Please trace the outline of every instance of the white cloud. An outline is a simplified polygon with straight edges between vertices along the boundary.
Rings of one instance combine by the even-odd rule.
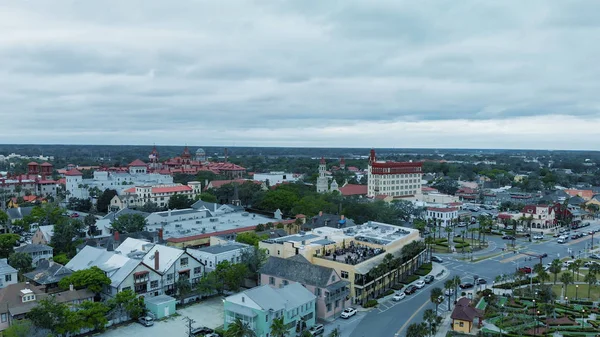
[[[325,1],[200,1],[184,0],[173,3],[155,0],[55,1],[7,1],[0,4],[0,120],[11,127],[0,131],[0,142],[22,142],[23,134],[32,143],[164,144],[297,146],[458,147],[596,149],[591,137],[600,117],[598,97],[600,71],[596,64],[600,51],[595,41],[600,28],[594,15],[600,8],[598,2],[526,1]]]

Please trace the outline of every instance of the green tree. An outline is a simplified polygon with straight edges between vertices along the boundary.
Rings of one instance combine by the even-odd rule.
[[[50,330],[55,335],[65,335],[79,331],[82,327],[81,322],[76,319],[76,313],[69,308],[66,304],[58,303],[54,297],[50,296],[38,301],[37,306],[33,307],[27,315],[27,316],[36,328]]]
[[[566,272],[564,273],[562,273],[560,277],[560,282],[563,283],[564,287],[564,292],[566,295],[567,291],[567,288],[569,284],[573,283],[573,279],[572,275]]]
[[[98,330],[103,331],[108,321],[106,317],[110,309],[107,305],[101,302],[85,301],[78,305],[78,310],[75,312],[77,319],[81,324],[83,328]]]
[[[15,252],[10,255],[8,259],[8,264],[19,271],[19,275],[21,278],[23,274],[26,273],[32,269],[32,257],[28,254],[21,252]]]
[[[256,334],[250,325],[250,324],[242,321],[237,317],[234,322],[231,323],[225,332],[225,337],[256,337]]]
[[[63,222],[57,223],[54,227],[54,233],[51,239],[50,245],[54,248],[54,254],[65,253],[70,256],[73,256],[75,253],[75,248],[74,239],[81,236],[83,232],[84,226],[83,222],[77,219],[70,219]]]
[[[12,253],[15,246],[19,240],[21,236],[14,234],[0,234],[0,258],[8,258],[11,253]]]
[[[327,337],[341,337],[341,333],[339,329],[337,327],[335,328],[329,333]],[[308,335],[311,335],[309,331]]]
[[[176,282],[175,287],[179,300],[183,300],[192,290],[192,286],[188,278],[180,276]]]
[[[81,289],[86,288],[95,293],[99,293],[102,291],[103,287],[108,285],[112,282],[101,269],[95,266],[88,269],[79,270],[74,272],[70,275],[64,278],[59,281],[59,286],[63,289],[69,289],[71,284],[77,289]]]
[[[4,224],[8,224],[9,220],[8,214],[1,210],[0,211],[0,225]]]
[[[193,202],[193,200],[192,200],[185,195],[176,193],[169,198],[168,207],[170,209],[183,209],[190,208],[190,207]]]
[[[100,196],[97,201],[97,208],[98,212],[107,213],[109,209],[110,201],[111,203],[112,198],[118,194],[116,190],[112,189],[105,189]]]
[[[41,225],[57,224],[65,222],[67,219],[64,215],[66,210],[53,203],[45,203],[40,206],[36,206],[32,208],[30,215],[30,219],[27,220],[31,223],[37,222]]]
[[[597,280],[596,274],[591,272],[587,272],[589,273],[585,275],[584,281],[588,283],[588,299],[592,298],[591,297],[591,288],[596,284]]]
[[[283,318],[284,317],[280,317],[272,320],[270,329],[271,335],[271,336],[276,337],[283,337],[287,336],[288,332],[288,330]]]
[[[139,210],[144,212],[151,213],[161,211],[161,208],[156,203],[152,202],[148,201],[150,202],[146,202],[143,206],[141,206]]]
[[[88,227],[94,225],[96,222],[96,218],[95,216],[91,214],[87,214],[84,218],[84,220],[83,221],[85,226]]]
[[[579,281],[579,271],[581,267],[582,267],[584,263],[583,260],[579,259],[576,259],[570,266],[569,264],[569,269],[571,269],[573,273],[573,278]],[[575,275],[576,273],[576,277]]]
[[[445,281],[444,285],[444,289],[448,291],[453,290],[454,288],[454,281],[451,279],[449,279]],[[448,310],[450,310],[451,306],[451,296],[448,296]]]
[[[258,244],[260,241],[268,239],[269,237],[267,234],[259,235],[254,232],[241,232],[243,233],[238,233],[236,236],[236,241],[242,243],[258,247]]]
[[[215,293],[221,294],[223,291],[224,284],[223,280],[219,279],[217,274],[213,271],[214,272],[205,273],[200,279],[195,288],[200,292],[204,294],[211,295]]]
[[[219,263],[216,267],[214,272],[217,276],[217,278],[223,282],[225,288],[231,291],[237,292],[242,285],[245,278],[248,274],[248,269],[246,265],[241,263],[237,264],[233,264],[226,260]]]
[[[120,216],[112,222],[112,228],[116,231],[123,233],[132,233],[136,232],[143,231],[147,225],[147,221],[142,215],[138,214],[125,214]]]
[[[428,327],[426,323],[422,322],[420,323],[414,323],[409,325],[407,329],[406,336],[407,337],[421,337],[429,335],[428,331]]]
[[[262,249],[257,246],[252,246],[252,247],[243,251],[241,255],[241,261],[247,266],[248,270],[248,277],[253,279],[258,280],[258,272],[267,260],[268,256],[267,257],[266,249]]]
[[[89,212],[92,207],[92,202],[88,199],[70,197],[68,201],[67,207],[70,211],[71,210],[82,212]]]
[[[138,296],[131,290],[123,290],[125,291],[118,292],[114,298],[108,301],[109,306],[117,315],[121,315],[124,313],[128,315],[133,319],[136,320],[146,314],[146,309],[143,298]]]
[[[554,259],[551,263],[549,270],[554,276],[554,282],[552,283],[556,284],[558,276],[558,275],[561,271],[562,267],[562,262],[558,259]]]
[[[442,303],[443,299],[443,291],[440,287],[436,287],[431,290],[430,295],[430,300],[435,306],[435,312],[437,316],[439,305]]]
[[[434,311],[430,309],[426,309],[423,314],[423,319],[426,323],[428,326],[428,336],[433,336],[436,334],[439,323],[441,323],[441,317],[438,316]]]
[[[203,192],[199,197],[199,199],[206,202],[215,203],[217,202],[217,197],[214,195],[208,192]]]
[[[31,321],[26,319],[21,320],[14,320],[9,327],[2,331],[4,337],[29,337],[35,335],[35,331],[33,329],[33,325]]]

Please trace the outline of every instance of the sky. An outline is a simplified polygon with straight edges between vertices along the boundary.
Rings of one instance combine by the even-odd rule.
[[[295,0],[217,1],[189,0],[0,0],[0,143],[69,144],[161,144],[166,145],[433,148],[503,148],[599,150],[600,143],[596,141],[600,124],[600,19],[600,1],[526,0],[461,0],[411,1]]]

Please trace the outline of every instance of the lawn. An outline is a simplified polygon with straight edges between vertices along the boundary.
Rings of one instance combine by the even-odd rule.
[[[570,299],[576,299],[576,292],[578,299],[587,299],[588,295],[588,290],[589,286],[586,284],[579,284],[577,290],[575,286],[571,284],[567,287],[567,291],[566,296]],[[592,286],[590,295],[592,301],[598,301],[600,298],[600,287],[596,286]],[[562,294],[563,284],[558,284],[551,286],[555,294],[560,297]]]

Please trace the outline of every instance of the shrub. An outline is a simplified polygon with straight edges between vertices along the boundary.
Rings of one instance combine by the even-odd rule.
[[[368,300],[363,307],[366,308],[374,307],[378,305],[378,301],[373,299],[369,300]]]
[[[401,290],[402,288],[403,290],[404,285],[399,283],[392,285],[392,289],[396,290],[397,291]]]
[[[406,285],[411,283],[419,279],[420,277],[416,275],[411,275],[402,280],[400,282]]]
[[[388,296],[393,294],[396,292],[392,289],[388,289],[384,294],[384,296]]]
[[[573,304],[577,304],[586,305],[592,306],[593,304],[593,302],[592,301],[578,300],[570,300],[569,302]]]

